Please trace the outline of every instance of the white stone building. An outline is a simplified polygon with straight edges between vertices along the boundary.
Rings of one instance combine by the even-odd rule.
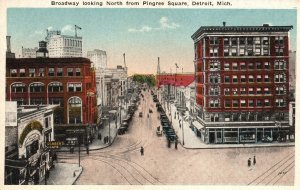
[[[82,57],[82,37],[78,37],[65,35],[54,35],[49,38],[47,47],[49,52],[49,56],[50,58],[61,57]]]
[[[22,58],[36,58],[36,52],[38,49],[37,47],[33,48],[24,48],[22,45]]]
[[[97,49],[96,49],[92,51],[88,51],[87,54],[87,58],[88,58],[92,61],[93,65],[94,66],[96,70],[101,69],[105,69],[107,66],[107,56],[106,51],[101,50]]]

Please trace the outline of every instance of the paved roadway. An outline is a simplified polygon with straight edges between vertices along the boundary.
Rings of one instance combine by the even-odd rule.
[[[294,185],[295,151],[294,147],[243,148],[217,149],[184,149],[179,145],[177,151],[172,143],[172,148],[167,148],[167,142],[165,136],[158,137],[155,132],[156,127],[160,125],[155,105],[149,92],[141,92],[145,95],[145,100],[141,99],[141,103],[138,108],[132,121],[128,133],[117,137],[112,146],[105,149],[95,151],[91,151],[89,155],[82,153],[82,158],[81,163],[84,169],[76,184],[81,185],[91,184],[120,185],[167,185],[176,184],[205,185],[221,184],[236,185]],[[59,157],[61,161],[73,163],[77,163],[77,158],[76,154],[60,153]],[[256,155],[257,164],[249,168],[247,165],[247,159]],[[148,119],[147,115],[150,107],[154,112]],[[144,156],[141,156],[140,151],[142,145],[145,151]],[[138,117],[138,112],[143,112],[143,117]]]

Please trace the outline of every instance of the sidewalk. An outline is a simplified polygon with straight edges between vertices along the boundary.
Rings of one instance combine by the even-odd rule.
[[[244,148],[265,147],[280,147],[291,146],[295,146],[295,143],[293,142],[277,143],[279,142],[267,143],[246,144],[205,144],[200,138],[196,136],[195,132],[190,128],[190,124],[186,121],[183,121],[183,126],[179,127],[179,119],[182,120],[181,116],[178,117],[176,108],[174,104],[170,104],[171,110],[171,114],[167,107],[167,103],[165,103],[166,105],[166,113],[170,120],[171,122],[171,115],[172,117],[172,124],[176,134],[177,134],[180,143],[182,144],[182,137],[184,137],[184,143],[183,147],[189,149],[212,149],[233,148]],[[176,119],[174,116],[175,110],[176,112]],[[183,131],[184,134],[182,134],[182,129]]]
[[[50,169],[50,174],[48,179],[47,180],[47,185],[73,185],[76,181],[78,177],[79,177],[83,170],[82,166],[79,167],[78,164],[64,163],[56,162],[55,164],[55,168],[51,170]],[[44,185],[45,183],[43,180],[40,184],[40,185]]]
[[[114,141],[117,135],[118,128],[120,127],[120,120],[119,115],[115,121],[111,119],[110,124],[110,128],[111,144],[107,143],[106,145],[104,142],[104,137],[109,136],[109,127],[108,122],[104,122],[104,127],[100,129],[101,130],[95,132],[95,137],[91,144],[89,144],[89,149],[90,151],[102,149],[110,146]],[[67,147],[61,147],[58,152],[69,152],[71,148]],[[124,109],[125,110],[120,110],[122,111],[121,116],[121,121],[126,115],[126,110]],[[86,149],[85,145],[81,145],[81,151],[86,151]],[[98,133],[102,134],[101,135],[101,139],[102,140],[98,139]],[[78,147],[74,147],[74,152],[76,152],[78,151]],[[117,128],[116,125],[116,121],[117,119]]]

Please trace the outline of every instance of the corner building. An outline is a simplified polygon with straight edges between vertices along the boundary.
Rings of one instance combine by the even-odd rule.
[[[195,57],[194,62],[196,70],[196,105],[197,114],[196,119],[198,124],[196,128],[200,131],[202,140],[207,143],[253,143],[277,141],[279,139],[284,141],[289,139],[288,111],[289,99],[289,31],[293,26],[270,26],[266,24],[262,26],[225,26],[225,22],[223,26],[207,26],[201,27],[191,36],[194,42]]]

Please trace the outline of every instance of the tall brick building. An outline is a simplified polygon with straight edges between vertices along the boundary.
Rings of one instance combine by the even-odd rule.
[[[266,24],[262,26],[225,26],[225,22],[222,26],[202,26],[191,36],[194,42],[196,74],[197,127],[201,134],[202,140],[207,143],[254,143],[264,141],[286,140],[289,132],[288,123],[289,87],[289,31],[293,26],[270,26]]]
[[[61,106],[56,109],[54,113],[55,133],[63,136],[65,130],[73,128],[84,128],[96,122],[96,90],[95,73],[91,65],[90,59],[84,58],[53,58],[42,57],[38,58],[6,59],[6,101],[17,101],[19,105],[37,105],[58,104]]]

